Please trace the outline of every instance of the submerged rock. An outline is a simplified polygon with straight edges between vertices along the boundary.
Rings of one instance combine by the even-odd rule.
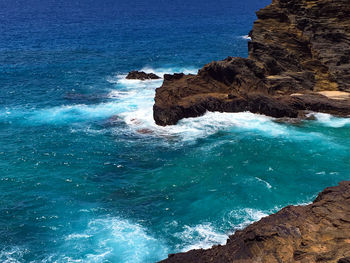
[[[228,239],[226,245],[220,246],[215,246],[207,250],[200,249],[182,253],[169,255],[169,258],[163,261],[165,263],[178,263],[182,262],[191,263],[221,263],[226,262],[249,263],[258,262],[263,263],[286,262],[305,262],[309,263],[318,262],[333,262],[343,263],[350,262],[350,181],[345,181],[334,187],[327,188],[320,193],[313,203],[305,206],[289,206],[274,214],[264,218],[257,222],[252,224],[243,230],[238,231]]]
[[[316,1],[304,0],[273,0],[272,4],[257,12],[257,19],[249,36],[252,40],[248,42],[249,58],[234,58],[230,57],[222,61],[209,63],[200,70],[197,75],[187,75],[181,74],[165,76],[163,85],[156,92],[154,108],[154,120],[159,125],[172,125],[182,118],[199,116],[208,111],[230,112],[249,111],[276,117],[296,117],[300,115],[300,111],[316,111],[345,116],[350,115],[350,48],[350,0],[320,0]],[[341,92],[342,99],[330,95],[321,91],[334,91]]]
[[[142,71],[132,71],[127,75],[126,79],[130,79],[145,80],[160,79],[162,78],[153,73],[146,73]]]

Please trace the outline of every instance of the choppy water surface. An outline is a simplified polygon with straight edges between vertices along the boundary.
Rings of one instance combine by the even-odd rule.
[[[249,113],[210,113],[198,118],[181,120],[177,126],[157,127],[152,118],[154,91],[163,81],[147,81],[125,80],[125,74],[132,69],[141,69],[158,74],[180,72],[195,73],[200,66],[214,59],[219,59],[229,55],[246,56],[246,40],[243,36],[248,33],[254,19],[254,10],[266,5],[269,1],[196,1],[192,2],[151,0],[147,2],[102,1],[98,2],[46,2],[36,1],[30,6],[24,2],[1,2],[0,81],[0,262],[153,262],[165,258],[167,254],[226,242],[228,234],[288,204],[310,203],[319,191],[349,177],[350,159],[350,120],[337,118],[324,114],[315,114],[316,120],[293,125],[276,122],[273,118]]]

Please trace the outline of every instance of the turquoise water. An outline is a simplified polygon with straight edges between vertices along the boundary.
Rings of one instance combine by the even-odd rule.
[[[228,234],[289,204],[303,204],[312,201],[320,190],[349,178],[350,162],[350,120],[338,118],[325,114],[315,114],[316,121],[305,121],[295,125],[280,123],[269,117],[247,113],[209,113],[199,118],[182,120],[177,126],[159,127],[154,124],[152,114],[154,91],[163,81],[139,81],[125,80],[125,74],[132,69],[141,69],[159,74],[177,72],[193,73],[205,63],[229,55],[246,56],[246,40],[242,37],[248,33],[255,18],[253,12],[269,2],[248,0],[244,2],[221,1],[214,3],[196,0],[190,5],[180,1],[118,2],[35,2],[30,6],[17,2],[2,2],[0,10],[1,27],[0,52],[0,262],[152,262],[166,258],[167,254],[226,242]]]

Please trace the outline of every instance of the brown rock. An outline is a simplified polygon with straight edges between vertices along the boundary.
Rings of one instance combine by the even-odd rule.
[[[154,119],[158,125],[168,125],[175,124],[182,118],[199,116],[208,111],[223,111],[227,112],[250,111],[276,117],[295,117],[300,115],[300,111],[309,110],[330,113],[345,116],[350,115],[350,96],[345,96],[343,102],[328,96],[322,96],[319,91],[338,91],[346,93],[350,93],[350,0],[320,0],[316,1],[306,0],[273,0],[272,4],[257,12],[257,19],[250,34],[251,40],[248,44],[249,58],[234,58],[230,57],[222,61],[209,63],[200,70],[197,75],[186,75],[182,74],[166,75],[162,87],[156,90],[154,109]],[[297,96],[289,96],[296,93],[300,94]]]
[[[226,244],[222,246],[215,246],[207,250],[200,249],[182,253],[169,255],[169,258],[160,262],[169,263],[178,263],[182,262],[191,263],[220,263],[224,262],[251,263],[275,263],[279,262],[288,263],[290,262],[311,263],[317,262],[342,263],[350,262],[350,181],[345,181],[334,187],[327,188],[320,193],[313,203],[305,206],[289,206],[284,208],[275,214],[266,217],[229,237]]]
[[[161,79],[162,78],[153,73],[146,73],[142,71],[132,71],[127,75],[126,79],[130,79],[145,80],[157,79]]]

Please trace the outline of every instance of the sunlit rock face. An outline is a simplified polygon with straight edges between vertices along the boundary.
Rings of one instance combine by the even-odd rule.
[[[156,92],[154,108],[154,119],[158,125],[172,125],[182,118],[199,116],[208,111],[235,112],[242,111],[250,111],[276,117],[299,117],[305,111],[317,111],[346,116],[350,114],[350,100],[346,92],[350,92],[350,2],[346,0],[335,1],[329,0],[312,1],[308,0],[275,0],[272,4],[257,12],[257,19],[249,35],[252,40],[248,42],[249,58],[235,58],[229,57],[222,61],[212,62],[200,69],[197,75],[182,75],[166,76],[163,85]],[[340,97],[326,96],[322,91],[342,92]]]

